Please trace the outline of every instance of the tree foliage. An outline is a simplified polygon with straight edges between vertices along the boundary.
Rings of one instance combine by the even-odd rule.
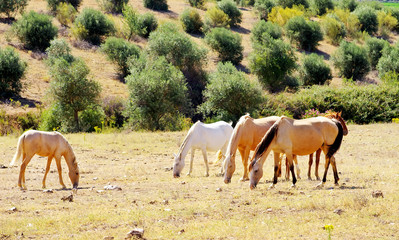
[[[239,64],[243,58],[243,48],[241,44],[241,36],[238,34],[233,32],[228,29],[222,28],[215,28],[206,34],[205,38],[205,42],[214,50],[218,52],[219,58],[222,62],[230,61],[234,64]]]
[[[322,85],[332,79],[332,76],[330,67],[323,61],[323,57],[318,55],[314,53],[311,54],[306,56],[305,56],[302,63],[300,70],[301,78],[303,82],[303,84],[308,86],[317,84]]]
[[[287,36],[290,38],[291,42],[295,43],[302,49],[306,50],[311,51],[315,50],[316,46],[317,46],[319,41],[323,40],[323,35],[320,28],[320,25],[316,22],[305,20],[304,16],[297,16],[290,19],[287,23],[285,27]]]
[[[3,48],[5,49],[0,48],[0,98],[8,97],[14,94],[19,94],[22,89],[22,84],[21,79],[24,75],[26,67],[27,66],[25,62],[21,60],[18,54],[14,49],[10,47]]]
[[[0,1],[0,14],[3,13],[9,18],[14,16],[18,13],[22,14],[27,6],[28,0],[4,0]]]

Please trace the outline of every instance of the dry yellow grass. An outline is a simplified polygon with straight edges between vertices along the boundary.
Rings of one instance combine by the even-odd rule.
[[[60,190],[54,164],[47,179],[47,187],[55,189],[53,193],[42,193],[41,185],[46,159],[34,157],[28,166],[26,174],[28,191],[23,192],[17,188],[18,168],[0,169],[0,239],[32,238],[41,239],[102,239],[107,236],[122,240],[128,231],[136,227],[143,228],[145,239],[327,239],[327,232],[322,228],[327,224],[333,224],[332,239],[399,239],[399,177],[398,173],[399,155],[399,124],[373,124],[369,125],[349,125],[349,134],[344,137],[342,146],[336,156],[341,187],[333,187],[333,176],[330,168],[325,189],[319,190],[314,188],[317,182],[306,180],[307,157],[299,157],[302,179],[298,181],[296,189],[290,189],[290,182],[279,181],[275,190],[267,190],[270,181],[251,191],[247,183],[238,182],[243,169],[237,157],[237,169],[230,185],[225,185],[222,178],[216,176],[220,166],[210,165],[210,177],[203,177],[204,166],[201,154],[196,154],[192,177],[185,177],[188,167],[183,170],[182,178],[174,179],[171,172],[164,169],[172,166],[172,153],[178,150],[177,144],[184,136],[186,132],[173,132],[157,133],[135,132],[100,134],[71,134],[65,135],[73,147],[78,159],[81,172],[80,188],[73,202],[65,202],[60,199],[70,194],[70,190]],[[8,165],[16,149],[17,136],[0,137],[0,164]],[[265,175],[261,181],[270,180],[272,176],[272,157],[265,162]],[[104,186],[109,183],[121,187],[122,191],[104,191]],[[372,198],[373,190],[381,190],[385,198]],[[67,176],[66,166],[63,161],[63,175],[67,186],[71,186]],[[210,159],[216,159],[214,152],[209,154]],[[343,210],[341,215],[333,212],[338,209]],[[17,211],[9,211],[14,206]]]

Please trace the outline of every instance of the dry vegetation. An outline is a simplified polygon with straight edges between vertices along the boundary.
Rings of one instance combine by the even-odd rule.
[[[317,182],[306,180],[307,157],[299,157],[302,173],[296,189],[290,189],[290,183],[283,181],[278,183],[276,189],[267,190],[272,174],[272,163],[270,155],[265,165],[265,175],[261,181],[266,183],[251,191],[247,183],[238,183],[242,170],[239,157],[232,184],[225,185],[222,178],[216,176],[220,166],[213,164],[210,169],[211,177],[203,177],[205,167],[200,153],[195,157],[192,177],[172,178],[172,172],[165,169],[172,166],[172,153],[178,150],[177,143],[184,137],[185,132],[150,133],[136,132],[113,134],[71,134],[66,136],[73,147],[78,158],[81,174],[80,187],[72,202],[62,201],[61,197],[70,195],[70,190],[60,190],[54,163],[48,176],[47,187],[55,189],[53,193],[44,193],[41,188],[46,159],[35,156],[27,169],[27,191],[21,191],[17,188],[18,168],[0,168],[0,239],[102,239],[107,236],[122,240],[128,232],[136,227],[143,228],[145,239],[327,239],[328,233],[322,228],[327,224],[333,224],[332,239],[398,239],[399,221],[398,160],[399,124],[376,124],[363,126],[349,125],[349,132],[336,156],[341,187],[333,187],[333,176],[330,168],[325,189],[314,189]],[[0,137],[1,158],[0,164],[8,165],[16,149],[17,136]],[[71,186],[67,176],[66,164],[62,161],[64,178],[67,186]],[[122,190],[103,190],[107,184],[120,186]],[[376,190],[381,190],[384,198],[373,198],[371,193]],[[215,160],[215,152],[210,152],[209,157]],[[188,171],[187,164],[183,173]]]

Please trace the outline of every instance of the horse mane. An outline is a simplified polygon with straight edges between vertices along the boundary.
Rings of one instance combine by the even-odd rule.
[[[233,131],[232,135],[230,139],[226,153],[226,155],[231,153],[231,147],[233,143],[237,143],[237,139],[239,135],[240,132],[239,132],[242,128],[242,127],[248,119],[252,119],[249,114],[248,112],[247,114],[242,116],[237,123]]]
[[[71,164],[76,168],[74,169],[78,169],[77,160],[76,162],[76,157],[75,155],[72,147],[67,140],[61,133],[54,131],[56,133],[60,136],[61,136],[64,141],[64,143],[65,143],[68,150],[68,153],[66,154],[70,155],[68,154],[72,155],[72,160]]]
[[[182,151],[185,147],[193,132],[195,127],[199,122],[200,124],[200,121],[198,121],[189,129],[188,133],[184,139],[179,149],[178,155],[181,155]]]

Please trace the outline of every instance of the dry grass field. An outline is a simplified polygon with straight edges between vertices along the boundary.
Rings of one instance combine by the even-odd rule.
[[[144,229],[144,239],[328,239],[328,232],[322,228],[326,225],[333,225],[330,239],[399,239],[399,124],[373,124],[369,125],[349,125],[349,134],[344,137],[342,146],[336,156],[340,180],[340,187],[334,187],[331,167],[325,189],[314,189],[318,182],[306,180],[307,157],[299,157],[302,179],[298,181],[296,189],[290,189],[291,182],[279,181],[275,189],[267,190],[272,175],[272,159],[270,155],[265,164],[265,175],[256,189],[251,191],[248,182],[238,182],[243,169],[238,157],[237,168],[230,185],[225,185],[221,177],[215,176],[220,167],[213,163],[210,167],[210,177],[203,177],[205,169],[201,154],[196,154],[192,176],[187,178],[188,165],[184,168],[182,178],[174,179],[170,170],[173,160],[172,153],[179,151],[177,145],[184,137],[187,132],[131,132],[96,134],[65,134],[77,156],[81,174],[79,189],[72,202],[60,200],[63,196],[71,195],[71,189],[61,191],[54,162],[47,180],[47,188],[54,192],[42,192],[41,183],[46,162],[45,158],[34,157],[27,169],[27,191],[20,191],[17,186],[19,168],[0,168],[0,239],[105,239],[110,236],[121,240],[135,227]],[[0,163],[8,167],[16,148],[17,136],[0,136]],[[64,182],[71,187],[67,174],[66,163],[62,161]],[[381,190],[384,198],[372,198],[372,191]],[[119,186],[122,190],[103,190],[107,184]],[[210,152],[209,159],[215,159],[215,152]]]

